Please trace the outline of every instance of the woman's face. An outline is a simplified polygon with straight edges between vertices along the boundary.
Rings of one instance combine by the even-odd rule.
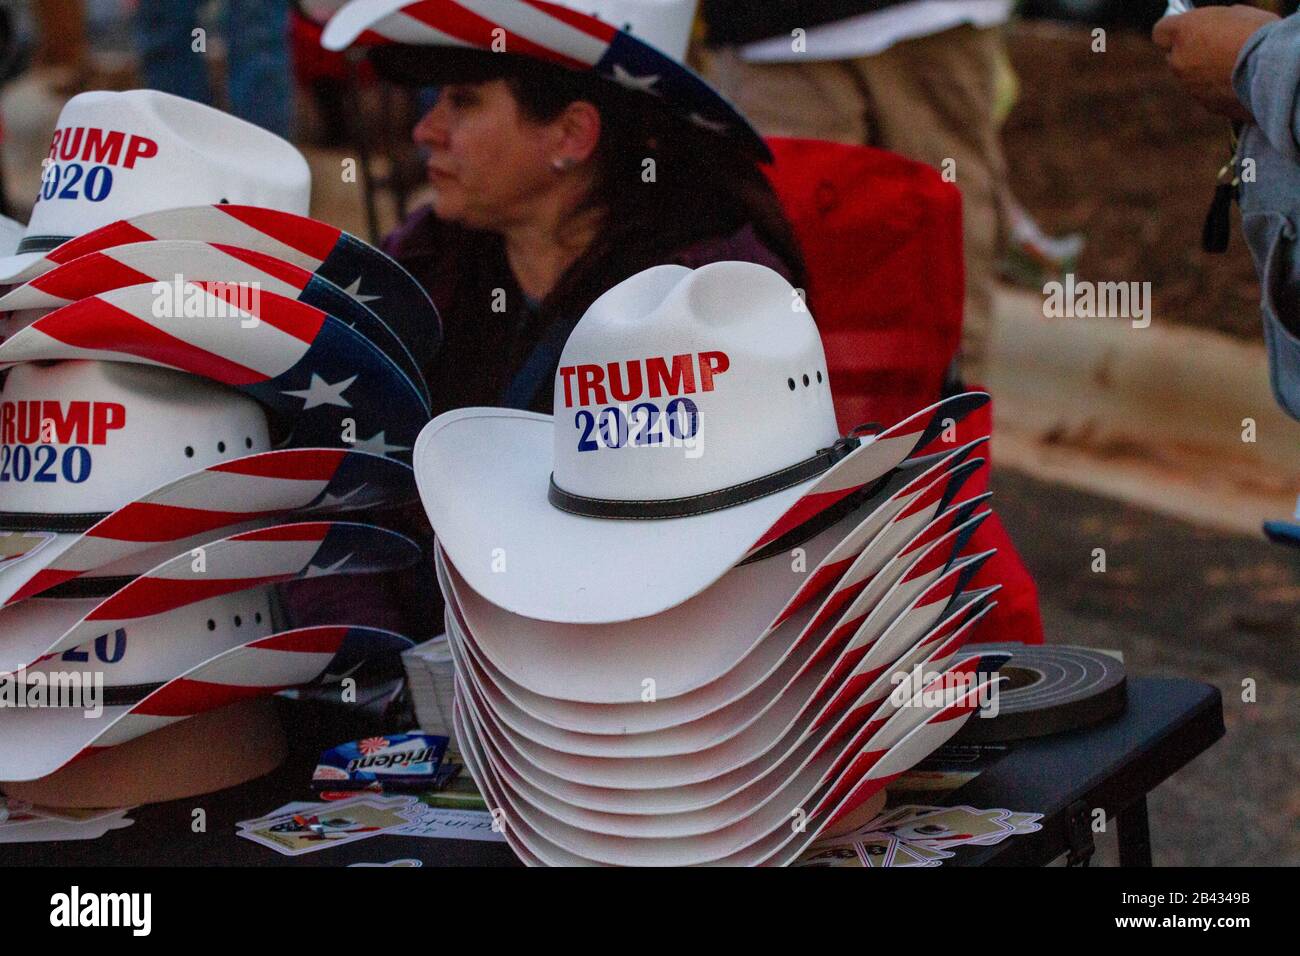
[[[429,151],[427,170],[433,189],[432,207],[438,218],[478,229],[498,229],[527,219],[529,210],[556,180],[550,161],[555,133],[548,125],[531,122],[522,113],[506,82],[498,79],[480,83],[453,84],[443,87],[434,108],[417,123],[412,137]]]

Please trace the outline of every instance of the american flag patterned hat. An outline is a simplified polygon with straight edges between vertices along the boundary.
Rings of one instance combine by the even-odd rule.
[[[287,514],[333,514],[404,502],[416,495],[410,467],[391,458],[347,448],[272,449],[264,408],[240,393],[175,371],[123,363],[75,361],[46,364],[25,363],[9,371],[0,395],[0,608],[55,589],[65,594],[89,580],[97,587],[142,573],[166,558],[244,527],[276,523]]]
[[[697,4],[694,0],[418,0],[352,0],[336,11],[325,27],[321,42],[329,50],[341,50],[353,45],[376,48],[381,55],[375,63],[389,76],[409,74],[411,82],[429,85],[419,68],[421,59],[436,64],[437,50],[404,59],[408,65],[399,65],[394,58],[381,56],[389,48],[431,47],[451,51],[478,51],[487,56],[522,57],[580,71],[588,70],[625,89],[656,98],[686,122],[732,142],[761,159],[770,160],[771,152],[747,120],[721,94],[683,63]]]

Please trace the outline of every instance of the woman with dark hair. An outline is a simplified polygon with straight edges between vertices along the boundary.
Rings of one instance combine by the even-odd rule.
[[[803,265],[791,231],[761,170],[767,147],[721,97],[681,64],[695,5],[693,0],[588,0],[581,14],[565,5],[526,0],[471,7],[498,20],[466,19],[464,5],[444,0],[425,0],[393,12],[393,5],[354,0],[326,28],[325,45],[347,46],[351,36],[393,41],[370,51],[375,67],[387,78],[441,88],[436,104],[414,129],[414,139],[427,151],[432,203],[412,216],[386,243],[387,250],[426,287],[443,317],[443,348],[424,371],[433,393],[434,413],[468,405],[500,405],[549,412],[555,366],[569,332],[596,297],[638,271],[667,262],[694,267],[720,260],[748,260],[768,265],[803,289]],[[594,43],[603,53],[592,63],[580,58]]]

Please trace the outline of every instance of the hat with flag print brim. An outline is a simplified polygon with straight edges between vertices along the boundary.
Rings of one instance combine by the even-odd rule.
[[[482,720],[484,699],[471,680],[460,681],[467,697],[467,710],[475,714],[479,727],[477,736],[496,768],[529,803],[551,817],[594,834],[650,840],[704,837],[728,828],[765,809],[770,802],[787,813],[804,804],[819,787],[836,778],[841,770],[864,748],[886,749],[925,719],[924,708],[909,706],[915,695],[909,692],[902,706],[890,693],[894,684],[880,698],[863,705],[869,720],[854,716],[813,746],[803,747],[764,778],[723,801],[693,810],[659,813],[643,807],[641,812],[626,813],[621,803],[617,811],[600,808],[600,790],[588,790],[589,798],[595,797],[596,808],[579,805],[550,792],[511,744]],[[979,663],[979,655],[953,661],[970,631],[966,631],[945,642],[924,662],[924,674],[953,676],[972,672]]]
[[[254,124],[194,100],[156,90],[140,89],[125,91],[88,91],[69,98],[60,112],[47,155],[41,159],[41,185],[30,219],[11,255],[0,257],[0,283],[22,282],[43,267],[47,255],[76,237],[120,219],[160,210],[211,203],[245,204],[306,214],[310,201],[311,172],[303,155],[288,141]]]
[[[313,306],[341,320],[373,342],[399,366],[417,388],[428,407],[429,396],[423,377],[407,347],[373,310],[323,277],[264,253],[221,244],[189,240],[149,240],[114,247],[74,259],[0,296],[0,311],[11,313],[36,310],[51,311],[96,295],[139,284],[160,282],[172,284],[172,301],[184,301],[184,282],[236,286],[229,295],[237,300],[240,287],[277,294]],[[11,334],[24,324],[24,316],[11,316],[11,327],[0,321],[0,333]]]
[[[229,291],[208,283],[187,283],[185,303],[168,302],[172,294],[147,283],[116,289],[57,309],[0,342],[0,370],[20,363],[85,359],[153,365],[199,376],[245,393],[263,405],[288,433],[280,447],[349,447],[406,461],[427,413],[419,390],[389,356],[345,322],[309,305],[269,292],[238,292],[241,301],[232,304]]]
[[[38,686],[54,687],[70,678],[84,686],[94,682],[103,704],[113,706],[134,704],[161,685],[211,657],[214,653],[272,635],[283,627],[274,588],[267,586],[223,594],[190,603],[163,613],[127,621],[61,653],[50,655],[16,672],[13,679],[30,690]],[[51,628],[77,624],[77,618],[94,612],[97,602],[93,599],[45,600],[35,602],[34,616],[45,619]],[[413,645],[410,640],[391,634],[365,649],[367,656],[385,655],[393,657]],[[48,706],[68,706],[52,700]]]
[[[499,730],[534,766],[562,780],[588,787],[639,793],[634,799],[670,804],[684,799],[699,800],[710,795],[726,797],[765,778],[789,756],[824,735],[841,714],[857,709],[851,704],[837,704],[838,710],[828,708],[828,696],[841,685],[840,669],[824,655],[821,661],[810,660],[805,670],[790,681],[786,690],[740,733],[706,749],[661,757],[630,758],[586,756],[542,745],[509,728],[503,712],[491,712]],[[931,615],[928,607],[910,607],[900,617],[900,624],[919,637],[933,627],[954,604],[953,592]],[[987,554],[950,573],[950,578],[968,579]],[[461,637],[460,622],[451,622],[458,628],[448,634],[459,641],[467,662],[472,660],[472,649]]]
[[[556,425],[551,416],[505,409],[467,408],[444,413],[424,428],[415,451],[416,477],[422,500],[445,552],[472,589],[490,602],[521,616],[563,623],[611,623],[659,614],[703,592],[741,561],[783,547],[789,535],[826,510],[888,474],[944,431],[948,424],[987,402],[984,392],[950,397],[863,441],[820,475],[750,501],[686,517],[626,520],[571,514],[548,501]]]
[[[558,728],[533,714],[537,708],[528,706],[537,696],[503,675],[479,649],[478,641],[469,624],[464,605],[449,598],[463,637],[484,681],[484,692],[492,699],[498,712],[513,731],[541,745],[570,754],[597,757],[668,757],[708,750],[737,736],[778,706],[782,699],[812,685],[804,675],[814,669],[808,662],[832,662],[836,643],[828,641],[826,628],[814,633],[803,648],[778,642],[776,654],[761,653],[760,659],[767,667],[756,679],[736,679],[733,673],[719,679],[738,688],[722,706],[685,715],[686,719],[673,723],[660,722],[648,729],[634,725],[621,734],[590,733],[586,727]],[[982,518],[976,518],[937,540],[932,548],[945,550],[949,555],[958,553]],[[903,641],[916,630],[905,621],[887,631]],[[897,647],[897,640],[885,643],[886,650]],[[644,673],[656,673],[653,664]]]
[[[146,694],[137,703],[107,706],[96,716],[81,708],[7,708],[0,717],[0,781],[29,781],[47,776],[76,760],[128,741],[191,716],[249,698],[268,695],[315,680],[330,667],[342,649],[359,642],[368,647],[391,643],[397,636],[372,628],[342,625],[306,627],[282,632],[219,652]]]
[[[729,768],[762,756],[753,750],[790,732],[804,714],[813,714],[812,727],[820,726],[849,704],[853,698],[830,675],[843,672],[835,656],[836,645],[824,640],[824,633],[814,640],[808,653],[789,658],[749,692],[728,705],[697,720],[648,732],[619,735],[596,735],[557,729],[535,718],[513,703],[501,677],[474,647],[463,617],[457,617],[458,632],[472,661],[481,690],[508,731],[538,746],[574,757],[608,760],[669,760],[658,768],[667,776],[694,765],[693,755],[710,756]],[[901,654],[914,639],[942,618],[922,617],[908,608],[888,630],[902,635],[899,641],[886,642],[886,649]],[[611,761],[604,768],[616,768]],[[854,686],[859,692],[866,684]]]
[[[552,797],[578,808],[628,817],[684,814],[709,809],[741,798],[754,783],[753,775],[734,774],[726,778],[671,790],[620,790],[583,786],[550,774],[523,758],[522,753],[514,748],[508,761],[515,772]],[[889,678],[895,673],[910,674],[916,663],[923,662],[923,672],[931,672],[947,663],[968,640],[993,603],[990,598],[996,587],[963,596],[951,614],[933,628],[906,653],[871,692],[862,694],[863,708],[871,707],[872,714],[895,685]],[[461,643],[457,649],[466,665],[464,676],[481,701],[489,701],[492,689],[481,682],[477,662],[464,652],[471,650],[452,613],[449,629]],[[497,742],[503,745],[509,742],[498,736]],[[499,715],[492,713],[493,722],[499,722]]]
[[[435,565],[444,596],[467,621],[469,638],[498,674],[498,684],[525,713],[556,728],[590,734],[643,733],[688,723],[725,709],[785,666],[819,628],[830,623],[865,583],[855,581],[860,568],[885,564],[900,542],[907,542],[912,517],[901,514],[933,491],[924,481],[905,483],[823,558],[817,558],[843,531],[838,525],[802,546],[805,571],[797,571],[786,556],[778,556],[733,570],[707,592],[664,614],[614,625],[566,626],[515,616],[486,602],[472,592],[435,546]],[[712,603],[709,596],[731,590],[751,568],[776,575],[782,564],[800,579],[797,592],[774,617],[766,616],[789,584],[755,588],[752,597],[719,601],[728,614],[684,614]],[[680,632],[698,635],[693,646],[712,649],[709,654],[680,655]],[[655,708],[644,707],[644,679],[649,672],[655,674]],[[943,505],[942,498],[925,507],[919,527],[927,527]],[[763,628],[756,638],[747,641],[743,621],[723,623],[755,614],[751,628]],[[556,675],[553,661],[567,661],[567,672]],[[629,701],[626,687],[640,688],[640,695]],[[869,557],[877,549],[889,552],[880,558]],[[940,484],[947,475],[941,474],[929,484]],[[959,483],[954,475],[947,488]]]
[[[437,350],[441,340],[441,327],[437,311],[427,293],[402,266],[378,249],[348,233],[320,221],[282,210],[232,204],[221,204],[167,209],[117,221],[72,239],[38,257],[9,282],[25,282],[86,255],[124,245],[155,240],[182,240],[199,241],[267,254],[328,281],[381,316],[422,367]]]
[[[625,2],[583,3],[526,0],[355,0],[339,9],[325,26],[321,45],[334,52],[355,45],[373,48],[372,61],[385,76],[417,85],[455,81],[437,61],[449,53],[448,66],[463,65],[471,52],[490,69],[500,57],[521,57],[577,71],[590,71],[623,89],[656,98],[683,121],[714,134],[762,160],[773,158],[762,138],[731,103],[683,62],[694,8],[693,0]]]
[[[0,608],[57,588],[67,592],[72,581],[132,577],[150,569],[165,559],[251,522],[268,523],[287,514],[332,514],[404,502],[415,495],[409,466],[377,455],[340,449],[292,449],[255,454],[216,464],[170,482],[107,515],[76,515],[87,530],[29,537],[33,546],[31,552],[0,562]],[[0,515],[0,529],[15,526],[18,515]],[[50,515],[32,516],[35,523],[49,523]],[[23,532],[18,531],[10,540],[20,544]]]
[[[22,669],[48,655],[61,653],[113,631],[196,602],[282,582],[329,575],[376,573],[399,570],[415,564],[422,549],[408,537],[379,527],[351,522],[302,522],[252,530],[218,540],[169,559],[103,599],[67,602],[37,597],[0,609],[0,672]],[[81,616],[71,623],[60,618],[80,612]]]
[[[563,625],[515,615],[477,596],[438,548],[435,560],[445,577],[444,596],[457,605],[479,650],[530,697],[544,698],[541,719],[595,734],[608,713],[609,733],[619,734],[697,718],[725,706],[777,668],[855,597],[864,583],[858,569],[883,567],[919,526],[890,512],[901,507],[897,495],[872,508],[862,507],[802,545],[801,561],[795,564],[783,553],[730,570],[711,588],[660,615],[607,625]],[[965,477],[960,468],[932,480],[944,494],[919,512],[933,518]],[[656,708],[642,707],[647,676],[653,678]],[[694,634],[695,655],[681,655],[679,634]],[[901,500],[924,505],[925,492],[916,491]],[[857,554],[843,548],[845,542],[860,535]]]
[[[475,750],[470,770],[484,776],[481,782],[520,837],[531,831],[563,854],[546,862],[567,865],[578,863],[613,865],[756,865],[768,862],[789,862],[781,852],[794,840],[812,842],[824,826],[853,807],[846,800],[834,801],[841,792],[856,800],[862,792],[864,779],[891,754],[886,771],[903,763],[915,765],[949,735],[936,734],[914,739],[916,731],[935,722],[957,723],[957,716],[969,716],[978,704],[978,693],[964,692],[950,705],[930,708],[905,707],[866,741],[856,738],[842,746],[838,755],[833,750],[816,756],[759,802],[736,808],[745,815],[721,827],[687,835],[627,836],[602,833],[563,821],[539,804],[546,803],[536,789],[526,790],[506,777],[492,761],[491,737],[475,729],[472,693],[462,684],[457,689],[463,698],[458,713],[461,729]],[[612,821],[606,816],[586,818],[606,824],[668,833],[697,830],[738,811],[731,808],[699,815],[689,821]],[[1006,658],[970,657],[944,672],[960,688],[967,673],[987,674]],[[793,812],[812,807],[810,832],[789,824]],[[998,679],[992,676],[977,683],[972,690],[979,692]],[[531,854],[546,857],[546,845],[528,845]]]

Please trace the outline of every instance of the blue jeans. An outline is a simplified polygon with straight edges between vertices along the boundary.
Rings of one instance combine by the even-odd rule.
[[[293,94],[288,41],[288,0],[225,0],[223,28],[228,50],[229,96],[233,114],[288,139],[292,134]],[[199,26],[197,12],[202,0],[139,0],[136,22],[138,50],[146,86],[204,103],[212,104],[206,52],[195,52],[193,30]]]

